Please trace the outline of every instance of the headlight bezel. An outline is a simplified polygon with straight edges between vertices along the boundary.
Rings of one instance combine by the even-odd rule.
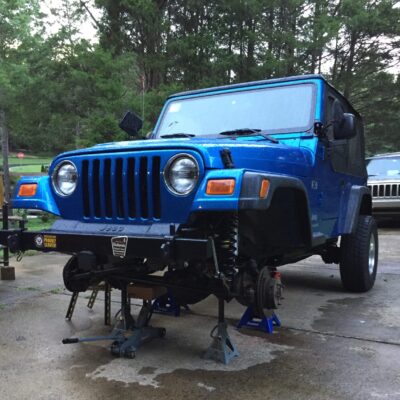
[[[199,163],[196,158],[192,155],[187,153],[180,153],[171,157],[168,161],[164,168],[163,173],[164,181],[165,185],[169,192],[175,195],[180,196],[187,196],[192,193],[195,189],[199,181],[200,175],[200,168]],[[191,160],[194,164],[196,168],[196,174],[194,183],[189,189],[184,192],[180,192],[176,190],[170,181],[170,177],[169,173],[175,162],[182,158],[186,158]]]
[[[56,194],[60,196],[61,197],[68,197],[72,195],[76,190],[78,185],[79,176],[77,167],[76,167],[75,163],[70,160],[63,160],[57,164],[54,168],[53,172],[51,176],[52,186]],[[58,174],[61,168],[67,164],[72,165],[75,171],[76,176],[75,185],[74,189],[69,193],[64,193],[60,188],[57,183]]]

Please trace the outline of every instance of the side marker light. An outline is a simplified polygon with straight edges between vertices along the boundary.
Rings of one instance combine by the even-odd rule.
[[[207,183],[206,194],[211,195],[229,195],[233,194],[235,187],[235,179],[212,179],[214,180],[209,180]]]
[[[261,185],[259,195],[260,198],[265,198],[267,196],[270,183],[269,182],[267,179],[263,179]]]
[[[35,195],[37,190],[37,184],[22,184],[19,189],[18,194],[19,196],[26,197],[31,197]]]

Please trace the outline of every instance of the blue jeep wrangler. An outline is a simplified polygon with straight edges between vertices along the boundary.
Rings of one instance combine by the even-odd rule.
[[[348,291],[365,292],[373,287],[377,271],[378,249],[377,227],[371,214],[371,194],[367,187],[362,119],[345,98],[318,74],[237,84],[178,93],[168,98],[155,127],[148,139],[102,144],[56,156],[46,177],[23,177],[17,185],[13,208],[40,209],[60,217],[48,231],[34,232],[25,229],[1,230],[1,241],[14,252],[27,250],[56,251],[73,255],[63,270],[65,286],[73,292],[84,291],[91,285],[104,280],[119,289],[128,282],[167,286],[179,304],[193,304],[214,293],[228,300],[235,298],[244,305],[253,306],[259,316],[276,307],[279,301],[281,284],[277,267],[318,254],[327,263],[339,264],[343,286]],[[141,120],[133,113],[127,113],[119,126],[132,135],[136,135],[141,126]]]

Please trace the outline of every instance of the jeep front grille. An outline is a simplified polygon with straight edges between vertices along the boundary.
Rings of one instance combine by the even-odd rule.
[[[388,183],[384,184],[373,184],[367,185],[370,189],[373,198],[400,198],[400,184],[397,184]]]
[[[142,156],[140,157],[120,157],[98,158],[83,160],[81,175],[84,217],[98,219],[157,219],[161,219],[160,176],[160,156],[148,157]]]

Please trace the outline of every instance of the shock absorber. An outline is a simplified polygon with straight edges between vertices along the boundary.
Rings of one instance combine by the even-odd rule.
[[[235,274],[236,260],[238,252],[238,214],[231,214],[223,219],[218,230],[218,235],[216,239],[216,246],[220,269],[224,274],[226,278],[230,282],[232,282]]]

